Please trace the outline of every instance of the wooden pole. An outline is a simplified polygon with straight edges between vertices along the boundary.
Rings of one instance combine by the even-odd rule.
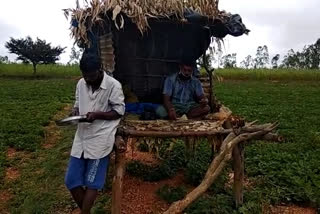
[[[234,147],[232,155],[233,155],[233,162],[234,176],[234,180],[233,189],[235,201],[236,208],[239,208],[243,203],[243,190],[244,170],[244,154],[243,143],[240,143]]]
[[[244,154],[243,143],[239,142],[241,143],[238,144],[234,147],[232,152],[233,160],[234,179],[233,190],[235,200],[235,204],[237,208],[243,204],[243,188],[244,168]],[[228,119],[225,123],[226,128],[232,128],[232,124]]]
[[[122,195],[123,179],[125,172],[125,153],[126,143],[121,136],[116,136],[115,147],[115,171],[112,184],[112,214],[121,214],[121,203]]]

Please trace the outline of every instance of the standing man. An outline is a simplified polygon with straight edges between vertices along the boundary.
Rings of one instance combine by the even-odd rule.
[[[84,53],[80,62],[80,68],[83,78],[79,80],[76,89],[76,99],[72,113],[72,115],[87,115],[87,122],[79,123],[74,139],[69,163],[65,178],[65,184],[70,191],[75,201],[81,210],[82,214],[90,213],[92,207],[97,196],[99,190],[103,188],[109,163],[109,155],[114,146],[116,130],[121,118],[125,111],[124,97],[121,85],[118,81],[106,74],[102,69],[100,58],[92,54]]]
[[[210,109],[207,98],[205,98],[202,86],[200,81],[192,75],[195,67],[195,63],[191,61],[185,60],[179,65],[180,72],[174,74],[167,77],[164,84],[163,93],[163,106],[160,106],[156,111],[157,115],[161,118],[167,118],[171,120],[176,120],[179,116],[186,115],[190,119],[201,119],[209,113]]]

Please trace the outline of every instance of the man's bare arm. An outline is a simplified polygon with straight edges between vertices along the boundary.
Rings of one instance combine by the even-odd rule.
[[[167,95],[163,95],[163,98],[164,106],[169,113],[169,110],[173,108],[174,110],[174,107],[171,102],[170,99],[171,98]]]
[[[198,103],[202,105],[207,105],[208,103],[208,99],[203,95],[200,96],[196,99],[198,99]]]
[[[177,118],[177,117],[174,106],[173,105],[170,100],[170,97],[168,95],[164,95],[163,98],[164,102],[164,106],[168,113],[168,116],[170,120],[176,120]]]
[[[112,110],[108,112],[88,112],[87,115],[87,119],[88,121],[101,120],[116,120],[122,117],[121,116],[121,115],[116,112],[117,111]]]

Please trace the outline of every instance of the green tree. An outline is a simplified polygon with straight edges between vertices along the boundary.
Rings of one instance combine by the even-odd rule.
[[[9,63],[9,59],[8,56],[0,56],[0,64],[5,64]]]
[[[241,63],[241,67],[246,68],[244,69],[249,69],[253,67],[254,65],[254,61],[251,55],[248,55]]]
[[[50,43],[46,43],[46,41],[38,38],[37,38],[34,42],[30,36],[29,36],[24,39],[23,38],[19,39],[10,38],[10,41],[6,42],[5,46],[9,51],[11,53],[18,55],[17,60],[21,60],[24,63],[31,63],[33,66],[33,74],[36,74],[36,68],[38,64],[54,64],[58,59],[59,61],[59,55],[63,53],[65,48],[59,47],[61,46],[53,47],[52,47]]]
[[[81,56],[83,52],[83,49],[78,49],[74,46],[71,48],[70,59],[68,63],[69,64],[79,64]]]
[[[286,55],[284,57],[281,67],[288,68],[298,68],[300,63],[299,60],[299,59],[298,55],[301,55],[297,53],[292,49],[290,49]]]
[[[234,68],[238,66],[236,66],[237,64],[237,54],[235,53],[231,53],[233,54],[228,54],[222,57],[221,64],[224,68]]]
[[[278,67],[278,62],[280,58],[280,54],[277,54],[272,58],[271,63],[273,69],[277,69]]]
[[[256,57],[254,60],[254,68],[265,68],[269,63],[269,53],[268,48],[265,44],[264,46],[260,46],[257,48]]]
[[[199,67],[202,67],[209,66],[207,67],[211,69],[212,67],[212,58],[210,54],[211,53],[206,53],[204,57],[206,58],[203,58],[203,56],[199,58],[197,64],[201,66]],[[205,64],[206,62],[206,66]]]
[[[285,54],[281,67],[287,68],[306,69],[319,69],[320,63],[320,39],[318,39],[315,43],[310,45],[306,45],[300,53],[299,51],[295,52],[292,48],[288,52],[286,56]]]
[[[318,39],[315,44],[310,45],[304,48],[303,52],[302,53],[304,57],[304,66],[305,68],[314,69],[318,69],[320,64],[320,39]]]

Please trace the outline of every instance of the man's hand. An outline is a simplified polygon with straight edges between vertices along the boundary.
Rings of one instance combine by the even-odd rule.
[[[202,98],[199,102],[201,106],[205,106],[208,105],[208,99],[204,97],[205,98]]]
[[[99,112],[88,112],[86,115],[87,118],[85,119],[89,122],[92,122],[97,119],[98,119],[98,116]]]
[[[168,112],[168,116],[170,120],[177,120],[177,117],[176,112],[174,108],[170,108]]]
[[[98,112],[88,112],[86,115],[87,118],[85,119],[87,123],[88,122],[93,122],[95,120],[116,120],[121,118],[121,114],[120,116],[116,111],[112,110],[108,112],[96,111]]]
[[[70,112],[70,116],[77,116],[81,113],[79,113],[79,108],[75,107],[74,109],[73,107],[71,114]]]

